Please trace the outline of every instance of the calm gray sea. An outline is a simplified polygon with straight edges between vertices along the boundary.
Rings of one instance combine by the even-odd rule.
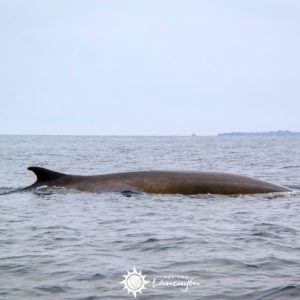
[[[140,283],[135,279],[140,278],[146,288],[136,295],[137,299],[300,299],[300,137],[118,137],[84,136],[0,136],[0,299],[134,299],[133,291]],[[85,175],[138,170],[194,170],[231,172],[251,176],[293,188],[296,192],[281,195],[231,196],[197,195],[193,196],[137,194],[130,197],[117,193],[98,194],[42,188],[35,191],[16,191],[34,182],[35,176],[25,169],[31,165],[40,166],[62,172]],[[127,281],[131,288],[129,293],[120,282],[126,279],[127,271],[132,273],[134,268],[144,276],[134,275],[135,280]]]

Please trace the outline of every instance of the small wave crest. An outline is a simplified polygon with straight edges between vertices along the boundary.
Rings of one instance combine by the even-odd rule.
[[[6,195],[14,193],[22,192],[23,190],[23,188],[9,187],[0,187],[0,195]]]
[[[268,290],[259,291],[245,295],[239,299],[262,299],[266,300],[281,299],[300,299],[300,286],[298,285],[288,285],[284,286],[280,286],[268,289]]]
[[[289,166],[291,165],[287,166],[285,166],[280,169],[289,169],[300,168],[300,165],[296,165],[292,166],[293,165]]]

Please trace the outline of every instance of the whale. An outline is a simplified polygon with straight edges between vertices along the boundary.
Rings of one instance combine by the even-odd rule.
[[[131,192],[142,192],[154,194],[182,194],[186,195],[201,194],[219,194],[223,195],[254,194],[288,192],[292,191],[289,188],[246,176],[219,172],[189,171],[143,171],[127,172],[97,175],[88,175],[86,176],[66,174],[35,166],[32,166],[27,169],[35,173],[37,179],[33,184],[25,188],[26,190],[44,186],[70,188],[80,191],[100,193],[111,192],[118,192],[122,193]]]

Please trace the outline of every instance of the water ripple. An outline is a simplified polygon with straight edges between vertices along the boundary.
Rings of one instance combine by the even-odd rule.
[[[39,137],[0,137],[1,156],[0,184],[0,298],[7,299],[107,299],[132,299],[120,283],[128,271],[132,271],[134,267],[144,275],[149,282],[140,299],[221,299],[300,299],[299,219],[300,207],[300,186],[299,159],[300,139],[253,138],[245,139],[230,139],[206,137]],[[297,191],[277,194],[224,196],[220,195],[164,195],[130,194],[106,193],[102,194],[82,193],[71,190],[41,188],[30,192],[20,190],[20,186],[27,186],[35,180],[32,174],[26,171],[26,167],[33,164],[75,174],[96,174],[136,170],[173,169],[223,171],[252,176],[291,187]],[[185,293],[174,287],[152,287],[153,278],[173,278],[183,276],[201,283],[199,287],[192,287]]]

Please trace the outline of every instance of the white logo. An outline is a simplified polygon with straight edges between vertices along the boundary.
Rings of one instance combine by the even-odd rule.
[[[127,271],[127,275],[123,275],[123,276],[125,279],[119,283],[124,284],[124,288],[122,289],[127,289],[129,294],[131,292],[134,296],[136,299],[136,294],[138,293],[142,294],[142,290],[147,288],[144,286],[150,281],[145,280],[145,276],[142,275],[141,271],[139,272],[136,271],[135,267],[133,267],[133,272],[131,272]]]
[[[180,287],[182,292],[187,292],[190,287],[199,286],[201,286],[200,282],[195,281],[194,279],[188,276],[175,275],[171,275],[162,277],[158,280],[155,278],[153,279],[152,286],[155,287],[165,286],[168,287]]]

